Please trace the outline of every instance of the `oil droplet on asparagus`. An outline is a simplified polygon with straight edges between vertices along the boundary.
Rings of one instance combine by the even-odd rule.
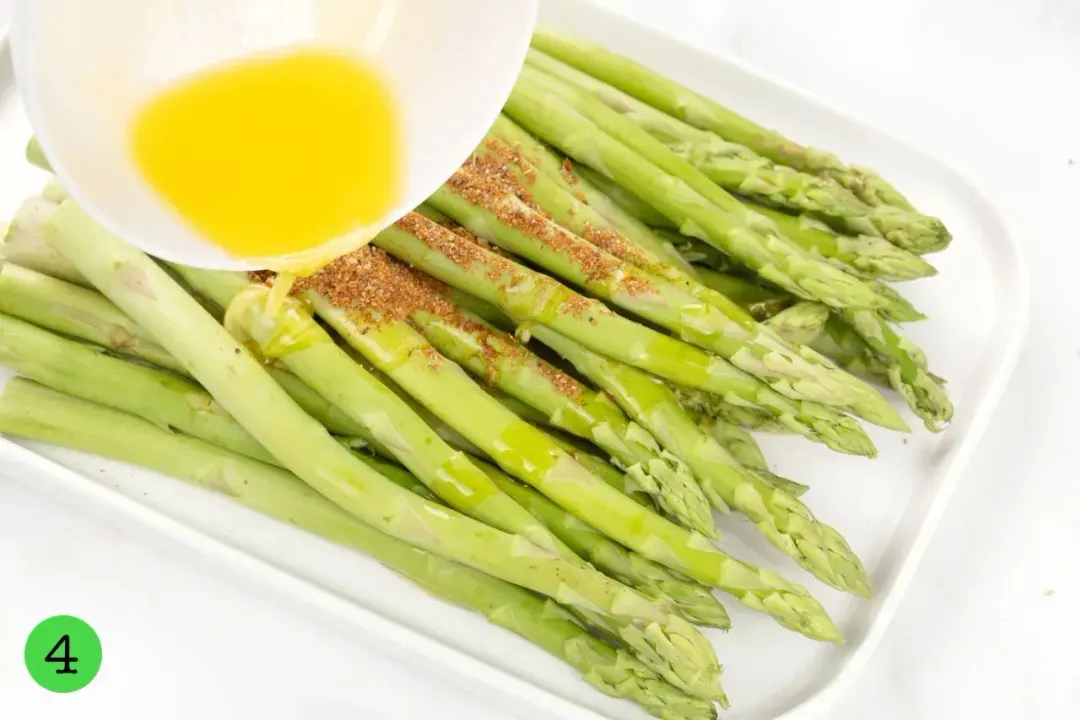
[[[399,117],[390,89],[376,70],[354,56],[323,49],[305,48],[221,65],[181,81],[150,100],[135,116],[130,133],[130,147],[137,166],[150,185],[198,232],[237,258],[268,258],[305,252],[370,225],[390,211],[399,199],[402,159]],[[333,258],[327,257],[312,263],[317,267]]]

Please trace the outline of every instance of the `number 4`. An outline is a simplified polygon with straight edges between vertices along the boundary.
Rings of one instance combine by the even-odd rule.
[[[77,674],[78,670],[71,667],[71,664],[78,662],[78,658],[70,656],[70,640],[69,635],[65,634],[59,640],[52,648],[45,657],[45,662],[63,663],[63,668],[55,670],[56,674]],[[56,653],[62,649],[63,655],[58,657]]]

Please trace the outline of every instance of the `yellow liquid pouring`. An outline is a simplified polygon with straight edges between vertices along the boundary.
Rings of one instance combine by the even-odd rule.
[[[219,66],[182,81],[155,97],[138,112],[131,126],[130,145],[135,162],[147,181],[198,232],[237,258],[268,258],[301,254],[375,223],[399,201],[402,159],[399,116],[390,91],[382,77],[357,57],[326,50],[307,48]],[[312,256],[308,267],[318,267],[333,258]],[[370,238],[357,237],[353,247]]]

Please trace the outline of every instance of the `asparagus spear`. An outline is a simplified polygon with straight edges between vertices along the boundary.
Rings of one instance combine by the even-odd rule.
[[[183,367],[151,336],[95,291],[44,275],[9,263],[0,265],[0,311],[63,334],[88,340],[119,353],[141,358],[160,366],[184,373]]]
[[[484,470],[504,491],[530,510],[540,522],[551,528],[583,557],[588,557],[599,570],[637,589],[645,595],[671,606],[675,612],[689,621],[694,617],[697,624],[728,629],[731,624],[726,612],[706,588],[675,575],[611,541],[539,494],[485,463],[480,463]],[[594,630],[619,645],[620,630],[603,617],[579,608],[570,611]],[[413,477],[399,468],[385,467],[383,463],[367,460],[391,480],[403,487],[426,498],[429,491]],[[662,658],[650,657],[641,661],[663,677],[670,677],[670,682],[677,688],[696,698],[695,689],[686,685],[681,677],[671,675]],[[717,688],[713,688],[706,699],[718,701],[724,709],[728,707],[727,697]]]
[[[341,372],[328,372],[333,365],[325,352],[315,355],[311,350],[333,342],[329,338],[312,340],[313,331],[326,335],[306,313],[299,302],[290,298],[285,301],[286,316],[268,317],[263,310],[271,290],[261,286],[251,286],[231,302],[227,320],[246,331],[265,353],[272,356],[281,351],[285,352],[284,360],[298,375],[322,393],[331,392],[333,383],[342,384]],[[635,654],[667,679],[687,691],[706,698],[723,697],[716,683],[718,668],[708,642],[689,626],[676,626],[667,620],[667,631],[656,626],[646,629],[635,623],[596,608],[574,608],[589,617],[589,622],[612,632],[634,649]],[[494,447],[505,447],[505,452],[497,457],[500,461],[527,447],[527,438],[517,438],[512,429],[501,433],[502,424],[497,416],[477,432],[469,432],[459,423],[451,423],[489,455]],[[469,425],[475,426],[476,411],[485,416],[485,408],[452,384],[455,377],[448,362],[424,354],[417,363],[423,365],[434,362],[442,366],[436,393],[452,404],[464,401],[459,407],[467,412]],[[401,346],[383,344],[384,358],[367,357],[415,397],[434,411],[430,398],[408,383],[408,366],[385,363]],[[312,290],[304,295],[317,308],[321,316],[339,329],[326,302]],[[343,398],[337,403],[344,409],[355,408],[361,415],[371,410],[356,399]],[[566,557],[577,557],[559,542],[549,540],[547,546],[556,548]],[[315,374],[320,365],[328,377],[337,377],[329,386]],[[371,330],[366,336],[377,342],[377,330]],[[677,634],[678,646],[665,647]],[[489,520],[506,524],[510,519],[506,517]],[[457,376],[466,379],[463,373],[455,367]],[[528,537],[536,535],[534,524]],[[492,438],[490,443],[482,443],[482,438]],[[470,488],[468,495],[480,494]],[[514,513],[522,510],[514,503]],[[395,421],[396,430],[401,430],[399,423]],[[409,458],[399,456],[404,463]],[[630,502],[612,490],[616,496]],[[435,412],[450,421],[444,414]]]
[[[824,313],[821,307],[803,303],[775,316],[766,323],[783,333],[808,331],[818,337],[822,335],[819,328],[832,340],[823,352],[853,373],[882,380],[904,397],[909,406],[932,432],[940,432],[946,428],[953,414],[953,407],[945,392],[943,380],[929,371],[925,354],[912,342],[898,333],[887,321],[897,314],[908,320],[920,315],[902,296],[881,284],[882,289],[890,291],[894,296],[893,313],[867,311],[843,312],[836,316],[826,317],[824,324],[818,325]],[[699,406],[711,406],[707,414],[725,418],[740,425],[756,427],[754,414],[740,409],[718,407],[715,401],[703,396],[685,393],[694,397],[693,402]],[[720,278],[725,282],[738,279],[702,270],[702,281],[710,282]],[[814,342],[812,338],[800,336],[795,340]]]
[[[757,124],[710,99],[676,82],[629,59],[596,45],[541,29],[534,34],[532,42],[534,47],[602,80],[647,103],[696,127],[714,132],[724,139],[743,145],[776,162],[806,172],[832,177],[870,205],[890,205],[911,211],[911,205],[902,194],[871,170],[846,165],[831,153],[800,145],[776,132]]]
[[[795,299],[783,291],[764,285],[756,280],[726,272],[718,272],[709,268],[697,267],[697,273],[703,283],[725,294],[760,320],[764,320],[795,303]],[[891,322],[901,323],[919,321],[927,318],[895,289],[878,281],[874,281],[867,283],[887,304],[876,312]],[[695,246],[687,251],[688,257],[693,258],[699,246]]]
[[[477,387],[458,367],[436,353],[407,323],[365,305],[336,307],[313,291],[305,295],[321,317],[337,331],[342,338],[438,416],[449,423],[509,473],[525,481],[564,508],[622,544],[657,562],[709,585],[733,593],[750,606],[769,613],[784,625],[821,639],[836,638],[836,631],[815,601],[804,590],[771,573],[747,565],[719,551],[699,534],[682,528],[649,511],[585,471],[546,436],[511,413]],[[763,605],[756,594],[762,591],[775,600]]]
[[[714,597],[708,588],[673,572],[612,541],[592,527],[566,512],[538,492],[514,480],[489,464],[480,462],[480,466],[502,490],[531,512],[577,553],[601,570],[649,597],[668,602],[687,620],[698,625],[726,629],[730,628],[730,619],[723,607]]]
[[[565,438],[559,436],[554,432],[544,431],[547,436],[562,450],[590,473],[645,507],[653,507],[651,497],[640,490],[635,480],[627,474],[622,472],[602,459],[576,446]]]
[[[753,209],[771,219],[787,238],[806,250],[816,252],[839,263],[843,269],[861,278],[887,280],[909,280],[936,275],[937,271],[931,264],[918,255],[877,237],[866,235],[845,235],[837,233],[826,225],[806,215],[793,216],[769,208],[753,205]]]
[[[518,198],[508,183],[498,182],[499,165],[475,161],[466,163],[429,201],[468,229],[610,302],[668,329],[697,346],[714,351],[744,373],[746,383],[756,377],[778,393],[795,400],[807,400],[850,409],[871,421],[897,429],[907,429],[895,412],[876,391],[833,366],[811,363],[748,319],[748,326],[733,320],[714,306],[673,284],[651,275],[561,228]],[[721,297],[718,301],[734,308],[734,304]]]
[[[100,355],[91,348],[59,337],[17,320],[0,315],[0,361],[55,388],[72,392],[80,396],[135,413],[165,427],[173,427],[254,458],[277,464],[245,431],[215,405],[210,397],[197,386],[160,370],[135,365]],[[377,470],[385,475],[386,467],[374,463]],[[373,465],[370,459],[361,457],[369,465]],[[400,476],[393,481],[402,484]],[[568,547],[565,554],[572,555]]]
[[[883,317],[892,322],[899,323],[916,322],[926,319],[927,316],[914,307],[912,303],[904,297],[895,289],[883,283],[875,281],[870,284],[877,294],[886,300],[887,304],[876,311]]]
[[[712,132],[700,129],[664,113],[616,88],[534,48],[528,54],[528,64],[580,89],[626,117],[663,143],[721,187],[731,192],[752,198],[756,201],[796,212],[808,212],[844,232],[883,238],[901,248],[940,249],[948,242],[940,223],[929,224],[926,218],[915,213],[886,205],[870,206],[833,180],[779,165],[744,146],[726,141]]]
[[[678,225],[635,194],[601,172],[596,171],[585,165],[577,163],[572,163],[572,168],[576,174],[591,183],[615,205],[630,216],[655,230],[665,230],[672,231],[678,229]]]
[[[778,335],[761,326],[736,303],[614,231],[601,232],[603,220],[565,190],[531,167],[520,154],[496,141],[489,141],[430,201],[467,228],[590,291],[675,332],[690,342],[714,351],[748,373],[759,377],[784,396],[846,407],[872,421],[894,429],[909,429],[878,392],[810,350],[789,346]],[[565,221],[576,236],[539,213],[548,212],[554,221]]]
[[[533,408],[493,388],[486,388],[489,394],[511,411],[534,426],[576,462],[593,475],[639,504],[651,510],[656,510],[656,506],[651,496],[643,491],[633,477],[623,472],[574,442],[572,436],[563,435],[546,425],[541,414]],[[475,457],[488,457],[481,451],[477,451]]]
[[[521,588],[425,551],[361,523],[287,472],[258,463],[196,439],[173,434],[124,413],[77,400],[18,379],[10,382],[0,395],[0,431],[25,438],[52,443],[139,465],[221,493],[255,510],[331,540],[358,549],[440,597],[483,614],[494,624],[508,629],[562,659],[582,673],[586,681],[607,695],[634,701],[657,717],[713,718],[716,712],[709,702],[690,697],[666,683],[625,651],[613,649],[572,622],[557,605]]]
[[[572,157],[628,187],[677,224],[685,233],[709,243],[738,259],[770,281],[803,298],[818,299],[836,307],[878,307],[881,302],[861,282],[816,259],[784,240],[769,221],[751,212],[674,153],[621,115],[574,89],[526,65],[505,107],[505,111],[522,125]]]
[[[920,348],[907,338],[901,335],[878,314],[871,311],[865,312],[844,313],[843,318],[853,331],[866,343],[878,362],[884,366],[890,385],[904,397],[912,411],[922,418],[927,429],[933,432],[941,432],[947,427],[953,416],[953,407],[939,378],[929,372],[926,356]]]
[[[187,268],[181,274],[196,290],[228,309],[226,321],[243,330],[257,345],[264,357],[280,359],[299,379],[336,406],[424,482],[451,507],[506,532],[520,534],[537,545],[572,560],[577,558],[532,516],[508,497],[463,453],[449,446],[399,397],[349,357],[297,302],[290,298],[274,316],[265,311],[268,288],[248,285],[244,275]]]
[[[829,317],[829,309],[818,303],[801,302],[776,314],[764,323],[782,337],[794,343],[810,346],[824,330],[825,324]]]
[[[46,240],[129,316],[160,339],[161,343],[276,460],[344,510],[384,531],[434,553],[572,605],[580,605],[635,624],[643,633],[654,632],[669,642],[685,633],[684,621],[664,613],[654,602],[594,571],[557,556],[521,536],[509,535],[406,492],[363,464],[296,405],[262,369],[258,361],[144,254],[127,246],[91,220],[80,208],[69,201],[64,203],[46,225]]]
[[[869,580],[858,558],[836,530],[817,521],[809,509],[794,497],[762,480],[753,472],[745,469],[711,436],[703,432],[684,412],[674,394],[663,384],[636,369],[600,356],[546,328],[533,329],[534,336],[574,365],[577,370],[611,394],[624,410],[650,431],[670,450],[685,460],[716,507],[722,511],[733,508],[744,514],[771,543],[821,580],[837,588],[865,597],[871,594]]]
[[[507,335],[460,309],[449,308],[442,313],[419,311],[411,314],[411,319],[437,350],[472,373],[540,411],[547,423],[589,440],[607,452],[634,480],[636,484],[650,494],[669,516],[709,537],[716,535],[708,502],[695,483],[693,476],[682,461],[661,449],[647,431],[631,421],[605,396],[592,390],[539,358]]]
[[[275,462],[270,454],[213,401],[212,397],[189,380],[172,373],[108,356],[95,347],[67,339],[19,319],[0,314],[0,363],[20,374],[55,390],[136,415],[160,427],[176,429],[246,456],[269,463]]]
[[[565,357],[601,387],[605,387],[633,414],[635,408],[641,413],[645,407],[654,409],[642,422],[663,423],[664,431],[656,435],[674,451],[682,449],[691,454],[701,462],[708,462],[714,450],[704,440],[704,451],[691,446],[699,434],[683,411],[682,403],[664,385],[633,369],[596,356],[596,362],[589,362],[591,353],[542,327],[532,329],[538,339],[558,351],[569,351]],[[758,478],[767,485],[797,497],[808,490],[806,486],[775,475],[769,470],[760,450],[749,434],[728,423],[706,417],[699,421],[703,429],[748,468],[755,470]],[[503,324],[498,310],[482,301],[456,293],[454,299],[466,304],[488,322]],[[552,439],[575,457],[594,474],[603,475],[606,464],[579,451],[570,444],[553,435]],[[826,542],[835,545],[838,552],[851,553],[842,538],[831,528],[821,526]],[[721,496],[711,495],[721,509],[728,509]],[[861,583],[869,591],[861,566],[856,578],[862,573]]]
[[[774,418],[758,410],[742,406],[736,403],[728,402],[717,396],[697,390],[673,384],[668,385],[675,394],[680,405],[693,414],[698,415],[721,418],[742,428],[775,434],[793,434],[790,428],[777,422]]]
[[[809,490],[808,486],[776,475],[770,471],[764,456],[750,433],[738,426],[721,418],[706,418],[699,419],[699,426],[718,442],[743,466],[756,472],[759,477],[770,485],[779,488],[794,497],[799,497]]]
[[[689,264],[684,262],[677,250],[657,234],[649,225],[666,225],[671,221],[647,205],[638,201],[644,214],[637,215],[623,208],[597,180],[603,182],[618,192],[622,192],[621,187],[601,176],[593,176],[589,170],[555,153],[505,115],[500,115],[491,129],[488,136],[514,148],[543,175],[556,182],[604,219],[611,229],[622,234],[637,246],[646,250],[687,272],[693,274]]]
[[[739,276],[718,272],[706,267],[697,267],[696,272],[702,283],[723,294],[742,307],[759,321],[768,319],[792,306],[796,302],[790,295]]]
[[[44,328],[50,329],[186,375],[186,371],[148,333],[122,313],[116,306],[97,292],[9,265],[0,269],[0,310]],[[267,366],[267,370],[274,378],[305,411],[334,433],[346,436],[363,436],[372,441],[365,428],[354,421],[289,372],[274,366]],[[28,247],[43,247],[55,253],[37,234],[28,239]],[[191,398],[192,406],[196,409],[209,408],[212,398]],[[39,382],[71,394],[82,396],[69,387],[58,387],[46,379],[35,377]],[[161,373],[165,378],[154,382],[165,383],[176,377],[168,373]],[[189,427],[179,426],[187,433],[203,437]],[[225,445],[234,451],[249,454],[239,447]],[[453,445],[468,453],[470,448],[460,444]],[[140,415],[140,411],[127,407],[122,409]],[[97,402],[106,402],[99,397],[88,397]],[[147,416],[152,421],[159,422],[159,418]],[[138,387],[138,383],[132,380],[131,387]],[[444,433],[446,428],[436,428]]]
[[[578,295],[544,275],[525,268],[413,213],[381,233],[374,244],[450,285],[490,302],[519,322],[539,322],[595,350],[681,384],[702,389],[766,411],[796,432],[820,441],[844,453],[871,454],[874,448],[856,423],[830,409],[814,403],[789,401],[756,381],[746,384],[741,373],[733,376],[731,366],[717,358],[615,314],[600,303]]]

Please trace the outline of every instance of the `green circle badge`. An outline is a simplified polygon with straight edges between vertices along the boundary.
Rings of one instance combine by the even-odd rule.
[[[48,618],[37,625],[30,634],[25,645],[24,658],[27,669],[34,680],[42,687],[52,692],[65,693],[77,691],[89,684],[97,674],[102,660],[102,650],[100,641],[95,631],[87,623],[76,617],[60,615]]]

